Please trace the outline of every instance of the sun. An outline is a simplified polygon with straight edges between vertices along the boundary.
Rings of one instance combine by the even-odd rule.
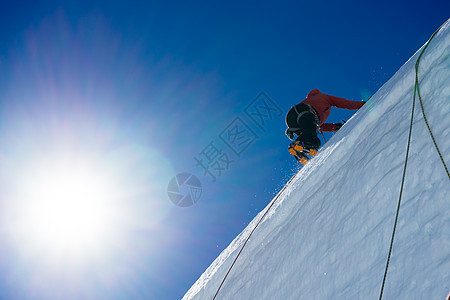
[[[66,256],[85,256],[102,248],[112,236],[118,209],[113,191],[115,185],[113,181],[102,169],[98,164],[91,160],[70,155],[65,157],[38,163],[29,169],[21,180],[22,192],[19,211],[19,221],[21,234],[25,235],[27,241],[33,248],[43,250],[47,255]]]

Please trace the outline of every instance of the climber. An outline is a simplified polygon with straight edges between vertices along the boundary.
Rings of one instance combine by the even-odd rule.
[[[286,118],[286,123],[288,127],[286,134],[290,140],[294,140],[294,134],[298,136],[290,145],[290,154],[295,155],[305,149],[309,155],[316,155],[321,143],[317,135],[317,131],[322,132],[335,132],[340,129],[343,123],[324,123],[330,115],[331,106],[345,109],[356,110],[362,107],[365,102],[356,101],[352,101],[322,93],[318,89],[314,89],[308,94],[306,99],[291,108],[288,112]],[[294,146],[297,151],[293,151]]]

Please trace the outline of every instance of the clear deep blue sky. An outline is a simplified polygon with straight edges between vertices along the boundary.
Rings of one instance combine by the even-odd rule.
[[[289,108],[302,100],[311,89],[317,88],[324,92],[352,100],[366,99],[376,92],[449,16],[449,1],[383,1],[287,1],[217,2],[93,1],[41,2],[3,1],[0,5],[0,168],[29,155],[56,151],[59,147],[99,152],[106,163],[114,162],[125,165],[123,176],[131,180],[133,189],[143,188],[137,199],[129,197],[132,225],[124,226],[121,250],[107,262],[93,263],[96,270],[55,279],[44,292],[56,296],[58,289],[71,289],[75,298],[82,295],[101,295],[106,298],[179,299],[219,254],[269,202],[295,172],[298,166],[287,151],[284,117]],[[4,234],[1,241],[5,250],[0,256],[0,299],[32,297],[34,289],[27,261],[23,261]],[[195,174],[202,184],[201,198],[192,206],[183,208],[173,205],[167,194],[168,181],[181,171]],[[269,97],[273,114],[264,119],[253,119],[248,115],[262,95]],[[353,112],[335,109],[328,121],[334,122],[349,118]],[[208,175],[195,159],[206,159],[206,155],[216,157]],[[231,141],[227,135],[234,129],[244,134]],[[0,186],[5,189],[5,175],[3,171]]]

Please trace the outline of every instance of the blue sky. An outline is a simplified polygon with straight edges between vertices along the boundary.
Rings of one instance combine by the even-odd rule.
[[[42,3],[20,2],[0,4],[0,120],[1,206],[8,207],[11,178],[21,173],[32,160],[43,161],[63,153],[69,157],[81,153],[95,158],[96,163],[115,174],[120,182],[122,215],[115,220],[119,237],[114,247],[107,249],[102,257],[69,268],[65,262],[49,268],[32,254],[18,253],[21,244],[6,229],[0,232],[4,250],[0,256],[0,298],[57,298],[61,296],[125,299],[179,299],[218,255],[273,197],[296,171],[297,165],[287,151],[284,116],[289,108],[302,100],[310,90],[317,88],[324,92],[352,100],[366,99],[376,92],[448,17],[449,5],[447,1],[380,1],[369,3],[354,1],[226,2],[98,2],[70,1],[58,3],[47,1]],[[195,205],[183,208],[174,205],[168,197],[167,186],[172,177],[183,172],[193,174],[201,181],[202,195]],[[262,124],[249,113],[262,99],[272,108]],[[219,171],[212,166],[207,174],[195,160],[204,159],[209,152],[224,169]],[[348,119],[353,111],[332,110],[330,122]],[[229,133],[240,129],[246,132],[233,151]],[[2,209],[3,220],[8,210]]]

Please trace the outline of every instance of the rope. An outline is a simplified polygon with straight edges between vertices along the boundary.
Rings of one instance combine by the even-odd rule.
[[[430,134],[446,171],[448,176],[448,170],[430,128],[424,112],[423,105],[420,95],[419,87],[418,74],[418,69],[421,58],[425,50],[428,46],[430,42],[443,26],[445,22],[430,38],[427,42],[424,48],[421,52],[416,62],[415,67],[415,84],[413,102],[411,116],[411,120],[405,160],[401,185],[399,198],[393,231],[391,239],[389,251],[383,280],[380,295],[380,300],[382,299],[383,292],[387,276],[390,259],[392,252],[393,245],[398,219],[400,209],[403,190],[408,159],[411,139],[413,123],[414,111],[415,106],[416,92],[417,92],[420,102],[424,119],[427,125]]]
[[[415,105],[416,97],[416,91],[419,98],[424,118],[433,141],[436,148],[446,171],[448,176],[449,175],[447,167],[440,152],[429,125],[424,112],[419,90],[418,71],[420,60],[425,50],[428,46],[431,41],[434,37],[446,23],[442,25],[436,30],[427,42],[425,46],[421,52],[416,62],[415,67],[415,81],[414,94],[411,115],[411,119],[407,146],[405,162],[404,166],[399,198],[398,203],[391,240],[390,245],[389,251],[386,264],[384,276],[381,288],[379,300],[381,300],[383,293],[388,271],[390,259],[392,253],[394,238],[398,221],[399,214],[400,210],[402,197],[408,159],[411,140],[413,123]]]
[[[243,250],[250,238],[253,233],[267,214],[279,197],[290,183],[292,182],[296,175],[294,175],[276,196],[266,211],[261,217],[255,226],[246,239],[239,252],[235,258],[232,264],[228,270],[226,274],[216,292],[213,298],[213,300],[215,300],[221,288],[229,274]]]
[[[422,99],[420,93],[418,75],[418,70],[420,59],[421,57],[428,45],[431,40],[443,26],[445,22],[432,36],[428,42],[419,56],[419,57],[415,65],[415,70],[416,74],[415,79],[415,92],[417,91],[422,113],[430,135],[437,151],[448,177],[450,180],[450,175],[446,164],[432,132],[426,116],[425,113]]]
[[[389,251],[386,264],[384,276],[383,280],[379,299],[381,300],[382,298],[384,288],[386,280],[389,264],[393,246],[394,238],[396,230],[398,219],[401,203],[403,188],[405,179],[406,169],[407,164],[408,160],[410,144],[412,132],[413,118],[414,114],[415,102],[415,93],[412,107],[411,120],[408,140],[406,154],[405,162],[404,166],[402,179],[399,198],[398,203],[397,210],[395,218],[393,231],[391,239]]]

